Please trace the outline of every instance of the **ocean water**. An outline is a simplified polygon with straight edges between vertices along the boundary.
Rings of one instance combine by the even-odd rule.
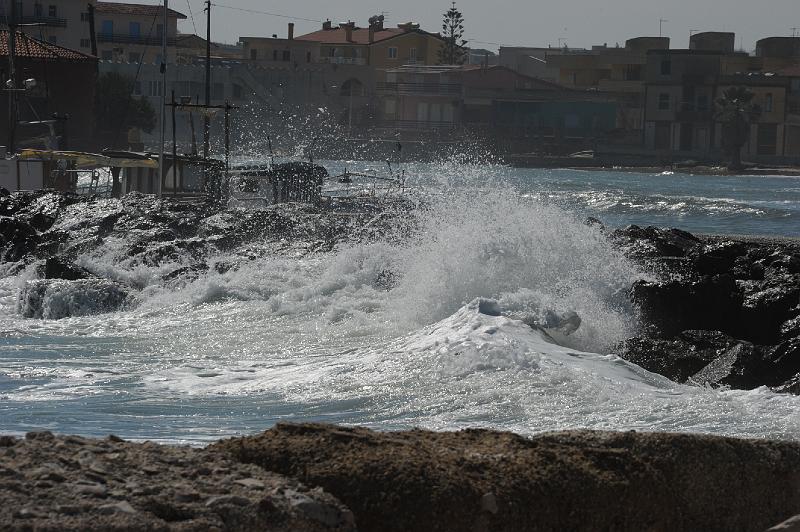
[[[304,257],[264,255],[222,275],[213,269],[186,284],[163,284],[160,270],[114,263],[115,242],[80,258],[81,266],[143,285],[127,308],[114,313],[92,314],[92,300],[82,293],[56,293],[45,304],[85,309],[85,315],[56,320],[25,319],[19,314],[19,288],[30,273],[0,277],[0,431],[16,433],[37,429],[92,435],[114,433],[127,438],[200,444],[220,437],[260,431],[281,420],[312,420],[362,425],[380,429],[490,427],[530,434],[552,429],[583,428],[682,431],[800,440],[800,397],[775,394],[766,389],[743,391],[681,386],[614,356],[613,344],[635,333],[639,323],[625,295],[632,281],[647,276],[608,244],[599,229],[582,223],[586,216],[596,216],[612,227],[632,223],[676,226],[695,232],[800,236],[800,179],[783,177],[719,177],[552,170],[521,170],[492,165],[443,163],[403,165],[411,193],[424,197],[429,207],[409,214],[418,217],[420,232],[411,239],[340,245],[333,251]],[[342,171],[385,172],[385,163],[325,162],[332,174]],[[370,190],[372,184],[358,181],[345,188]]]

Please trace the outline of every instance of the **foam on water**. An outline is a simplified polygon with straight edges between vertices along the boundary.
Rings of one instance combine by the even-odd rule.
[[[411,239],[340,245],[334,252],[300,257],[263,253],[259,258],[212,257],[207,271],[170,283],[161,278],[187,261],[151,267],[121,257],[121,244],[109,238],[99,251],[82,256],[77,263],[99,275],[133,287],[124,311],[54,320],[23,319],[17,312],[19,288],[32,276],[32,270],[0,279],[0,422],[7,431],[43,426],[62,431],[95,434],[111,431],[127,436],[179,441],[195,441],[264,428],[281,419],[316,419],[386,428],[423,426],[440,429],[473,426],[499,427],[526,433],[573,427],[697,431],[736,435],[800,438],[799,397],[776,395],[765,389],[744,392],[681,386],[612,355],[611,346],[635,332],[638,320],[625,295],[632,281],[644,275],[610,246],[600,231],[558,206],[482,180],[480,188],[461,186],[484,176],[477,167],[465,167],[457,181],[441,179],[426,206],[416,212],[418,231]],[[570,334],[541,330],[554,316],[579,315],[580,327]],[[239,264],[221,274],[213,267],[215,260]],[[77,296],[61,293],[61,301],[73,301]],[[430,170],[439,177],[453,168]]]

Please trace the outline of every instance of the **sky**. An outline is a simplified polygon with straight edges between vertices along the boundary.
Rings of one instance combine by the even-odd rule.
[[[737,34],[736,47],[752,52],[758,39],[769,36],[800,36],[800,0],[573,0],[542,2],[519,0],[461,0],[456,3],[465,18],[465,36],[473,48],[497,49],[500,45],[589,47],[602,44],[623,45],[626,39],[639,36],[658,36],[660,19],[662,35],[670,37],[672,48],[687,48],[690,31],[732,31]],[[212,40],[235,44],[241,36],[286,36],[288,22],[295,22],[295,36],[320,29],[320,20],[330,19],[334,22],[352,20],[365,27],[368,18],[383,11],[390,26],[409,21],[420,23],[423,29],[437,33],[441,27],[442,13],[450,7],[449,0],[297,0],[293,2],[265,0],[212,0]],[[180,22],[179,30],[204,35],[206,22],[203,0],[170,0],[169,7],[187,15],[188,20]],[[160,0],[139,0],[143,3],[158,4]]]

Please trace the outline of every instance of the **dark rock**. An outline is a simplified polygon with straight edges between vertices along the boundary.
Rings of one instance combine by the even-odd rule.
[[[800,336],[800,315],[798,315],[793,318],[788,319],[781,325],[779,330],[780,338],[784,340],[798,336]]]
[[[38,233],[30,224],[18,219],[7,217],[0,217],[0,235],[2,235],[0,242],[0,261],[9,262],[16,262],[35,251],[38,241]]]
[[[767,284],[742,284],[744,296],[741,310],[740,327],[738,333],[741,337],[762,344],[772,344],[778,341],[781,335],[780,328],[783,323],[791,317],[790,310],[798,305],[800,298],[800,277],[783,277],[778,280],[773,279]]]
[[[616,351],[619,356],[652,372],[657,373],[677,382],[683,383],[714,360],[737,344],[735,339],[718,331],[685,331],[673,339],[660,339],[636,337],[627,340],[618,347]]]
[[[640,257],[684,257],[701,242],[697,237],[688,232],[677,229],[668,229],[649,226],[643,229],[635,225],[631,225],[625,228],[616,230],[611,235],[611,240],[621,245],[633,255]]]
[[[18,311],[24,318],[59,319],[72,316],[81,316],[113,311],[122,307],[127,299],[127,291],[120,284],[104,279],[83,279],[77,280],[46,279],[27,281],[21,291],[18,302]]]
[[[772,388],[773,391],[777,393],[785,393],[797,395],[800,395],[800,373],[799,373],[793,377],[780,385]]]
[[[634,284],[631,294],[632,300],[640,308],[642,318],[647,325],[654,329],[655,333],[663,337],[672,337],[684,330],[695,329],[715,330],[736,334],[743,298],[733,278],[727,274],[712,276],[706,276],[695,282],[685,282],[677,280],[665,282],[654,282],[640,281]]]
[[[698,273],[702,275],[711,275],[727,273],[732,270],[737,259],[744,256],[747,250],[746,246],[742,242],[724,241],[722,242],[712,242],[694,248],[692,255],[693,260]]]
[[[67,263],[62,257],[54,256],[46,259],[45,263],[38,269],[39,277],[46,279],[60,279],[71,280],[86,279],[94,276],[87,270],[76,265]]]
[[[421,430],[382,432],[317,424],[293,425],[281,423],[263,434],[222,441],[211,447],[237,459],[298,478],[334,494],[352,509],[360,531],[443,530],[474,530],[477,522],[487,530],[763,530],[800,509],[800,473],[800,445],[684,434],[580,431],[556,432],[525,438],[510,433],[471,429],[458,432],[432,432]],[[495,499],[487,502],[487,492]]]
[[[748,342],[737,342],[723,352],[705,367],[689,378],[691,382],[702,385],[727,386],[739,389],[751,389],[762,385],[760,370],[763,360],[763,353],[758,347]]]

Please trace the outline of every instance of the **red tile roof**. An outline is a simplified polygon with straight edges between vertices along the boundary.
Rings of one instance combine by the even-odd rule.
[[[96,2],[96,13],[101,14],[118,14],[156,17],[163,14],[163,8],[156,5],[151,5],[113,2]],[[182,20],[187,19],[186,15],[168,8],[168,16],[175,17]]]
[[[313,41],[328,44],[369,44],[369,28],[355,28],[352,32],[351,42],[346,40],[346,30],[342,28],[335,28],[328,30],[321,30],[304,35],[295,37],[296,40]],[[410,32],[400,28],[387,28],[382,30],[378,30],[374,32],[374,42],[379,42]],[[428,33],[421,30],[411,30],[409,31],[434,36],[438,38],[438,35]]]
[[[87,61],[96,61],[95,57],[81,52],[52,44],[32,37],[22,32],[16,32],[15,47],[15,56],[19,58],[25,58],[37,60]],[[9,53],[9,34],[8,30],[0,30],[0,57],[8,57]]]

